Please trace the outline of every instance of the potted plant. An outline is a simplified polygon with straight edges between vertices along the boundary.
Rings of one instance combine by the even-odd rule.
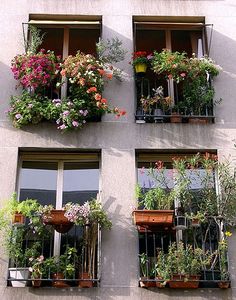
[[[170,279],[170,269],[169,262],[167,259],[166,255],[163,250],[159,249],[157,249],[157,260],[155,266],[156,282],[156,286],[159,288],[164,288],[169,281]]]
[[[139,255],[140,269],[140,278],[139,283],[141,288],[155,287],[156,286],[156,282],[154,281],[154,276],[153,277],[152,275],[152,270],[148,257],[146,253],[143,253]],[[152,277],[153,279],[151,279]]]
[[[13,287],[25,287],[29,278],[29,267],[31,263],[30,258],[39,256],[40,250],[41,250],[41,246],[40,242],[34,242],[25,249],[24,244],[24,240],[27,233],[26,229],[22,227],[12,227],[6,240],[5,244],[8,256],[9,256],[10,262],[9,272],[10,274],[9,278]]]
[[[44,257],[45,256],[41,255],[37,257],[33,257],[29,259],[31,263],[31,267],[29,267],[30,275],[31,273],[32,285],[34,287],[40,287],[42,282],[42,278],[44,270]]]
[[[147,69],[147,67],[149,63],[152,58],[152,55],[147,53],[146,51],[137,51],[133,53],[132,60],[132,64],[134,68],[136,73],[141,74],[145,73]]]
[[[170,272],[171,278],[169,282],[169,288],[198,288],[199,285],[200,273],[203,264],[205,264],[209,261],[209,257],[206,252],[205,254],[202,249],[198,248],[194,248],[190,245],[184,245],[183,242],[173,243],[169,246],[167,257],[167,263],[170,267]]]
[[[172,101],[171,97],[164,97],[164,93],[163,88],[162,86],[157,87],[159,88],[153,89],[153,94],[152,98],[151,96],[146,97],[142,96],[140,100],[143,110],[146,113],[154,116],[154,120],[157,124],[157,122],[162,122],[164,119],[163,115],[166,110],[169,109],[170,105],[171,105]]]
[[[92,199],[91,201],[87,201],[82,205],[70,203],[67,203],[65,207],[66,211],[65,215],[70,221],[75,223],[75,224],[83,226],[82,260],[81,267],[79,271],[79,287],[92,287],[93,283],[92,279],[96,277],[96,270],[95,266],[96,256],[96,252],[98,233],[99,229],[102,228],[110,229],[112,225],[111,221],[108,218],[107,214],[98,200]]]
[[[150,179],[153,183],[153,187],[147,190],[143,188],[138,184],[136,186],[136,197],[138,200],[138,206],[144,208],[141,210],[134,210],[132,214],[133,216],[134,224],[137,225],[157,226],[162,225],[172,226],[173,222],[174,212],[173,208],[174,202],[173,194],[171,190],[166,181],[165,172],[165,167],[163,166],[163,162],[159,161],[160,162],[156,162],[155,166],[150,168],[147,173]]]
[[[45,259],[43,266],[44,270],[44,276],[46,276],[51,275],[52,281],[52,286],[54,287],[61,288],[65,288],[70,286],[66,283],[65,280],[66,279],[74,278],[75,276],[76,267],[78,259],[77,253],[77,249],[73,247],[69,247],[67,244],[65,253],[59,256],[55,256]]]

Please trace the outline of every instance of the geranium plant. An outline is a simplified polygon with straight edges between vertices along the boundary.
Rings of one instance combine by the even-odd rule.
[[[152,54],[149,54],[145,51],[137,51],[133,53],[132,58],[132,65],[135,66],[138,64],[149,64],[152,58]]]
[[[13,73],[15,79],[19,81],[19,85],[20,85],[24,88],[29,88],[34,90],[43,88],[44,87],[49,87],[59,74],[60,68],[60,64],[61,60],[60,56],[56,56],[53,51],[46,51],[42,49],[37,53],[33,54],[29,53],[18,55],[12,60],[11,69]]]

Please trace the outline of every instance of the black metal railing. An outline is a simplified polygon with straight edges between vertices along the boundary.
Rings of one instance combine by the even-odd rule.
[[[25,285],[30,286],[34,286],[40,282],[40,286],[64,287],[64,288],[73,286],[88,287],[97,286],[100,279],[100,253],[101,233],[99,225],[96,235],[93,249],[89,249],[90,241],[85,239],[84,234],[86,230],[86,226],[83,227],[74,225],[67,233],[59,233],[54,230],[52,226],[46,225],[40,233],[32,227],[28,220],[25,225],[13,225],[11,231],[11,236],[8,242],[9,264],[8,285],[13,286]],[[92,258],[87,255],[93,250]],[[19,275],[18,271],[23,270],[23,275]]]

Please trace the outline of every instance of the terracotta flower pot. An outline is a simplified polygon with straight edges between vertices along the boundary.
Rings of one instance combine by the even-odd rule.
[[[174,214],[174,210],[134,210],[132,214],[133,216],[135,226],[136,225],[150,225],[148,226],[164,225],[170,226],[173,224]]]
[[[64,274],[60,272],[56,272],[58,273],[54,273],[52,276],[53,281],[52,282],[52,286],[58,288],[64,288],[69,287],[69,285],[65,283],[64,279],[63,281],[64,277]]]
[[[23,214],[16,212],[17,213],[13,214],[12,219],[12,224],[15,225],[24,225],[25,223],[25,218]]]
[[[170,117],[170,122],[173,123],[182,123],[182,117],[179,113],[173,112],[172,113]]]
[[[65,214],[65,210],[51,210],[49,215],[44,215],[43,220],[44,224],[48,225],[52,225],[57,232],[61,233],[65,233],[69,231],[72,228],[73,224],[73,223],[68,220],[64,215]]]
[[[228,281],[222,281],[217,283],[219,288],[224,289],[225,289],[229,288],[230,284]]]
[[[195,289],[199,287],[199,283],[200,275],[188,275],[190,276],[178,274],[174,274],[169,282],[169,287],[172,288],[179,289],[177,288],[184,289]]]
[[[205,124],[209,123],[207,118],[190,117],[189,116],[188,122],[194,124]]]
[[[41,279],[32,279],[32,286],[38,288],[36,287],[40,287],[42,283]]]
[[[83,280],[79,280],[78,286],[81,288],[89,288],[93,287],[93,281],[89,280],[84,280],[85,279],[91,279],[91,277],[88,272],[84,272],[80,274],[79,279],[83,279]]]

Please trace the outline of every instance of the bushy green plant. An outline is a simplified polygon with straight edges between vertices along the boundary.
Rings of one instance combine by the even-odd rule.
[[[19,128],[26,125],[31,124],[37,124],[44,119],[49,119],[46,113],[46,109],[49,103],[49,99],[45,96],[39,94],[33,93],[33,94],[25,90],[23,90],[21,95],[17,96],[11,96],[10,108],[8,110],[8,115],[12,121],[14,127]]]
[[[67,244],[65,253],[59,256],[54,256],[46,259],[43,263],[43,269],[42,271],[43,277],[48,277],[50,273],[51,274],[56,273],[63,273],[65,277],[69,278],[73,278],[75,274],[76,268],[78,261],[77,249],[73,247],[69,247]]]

